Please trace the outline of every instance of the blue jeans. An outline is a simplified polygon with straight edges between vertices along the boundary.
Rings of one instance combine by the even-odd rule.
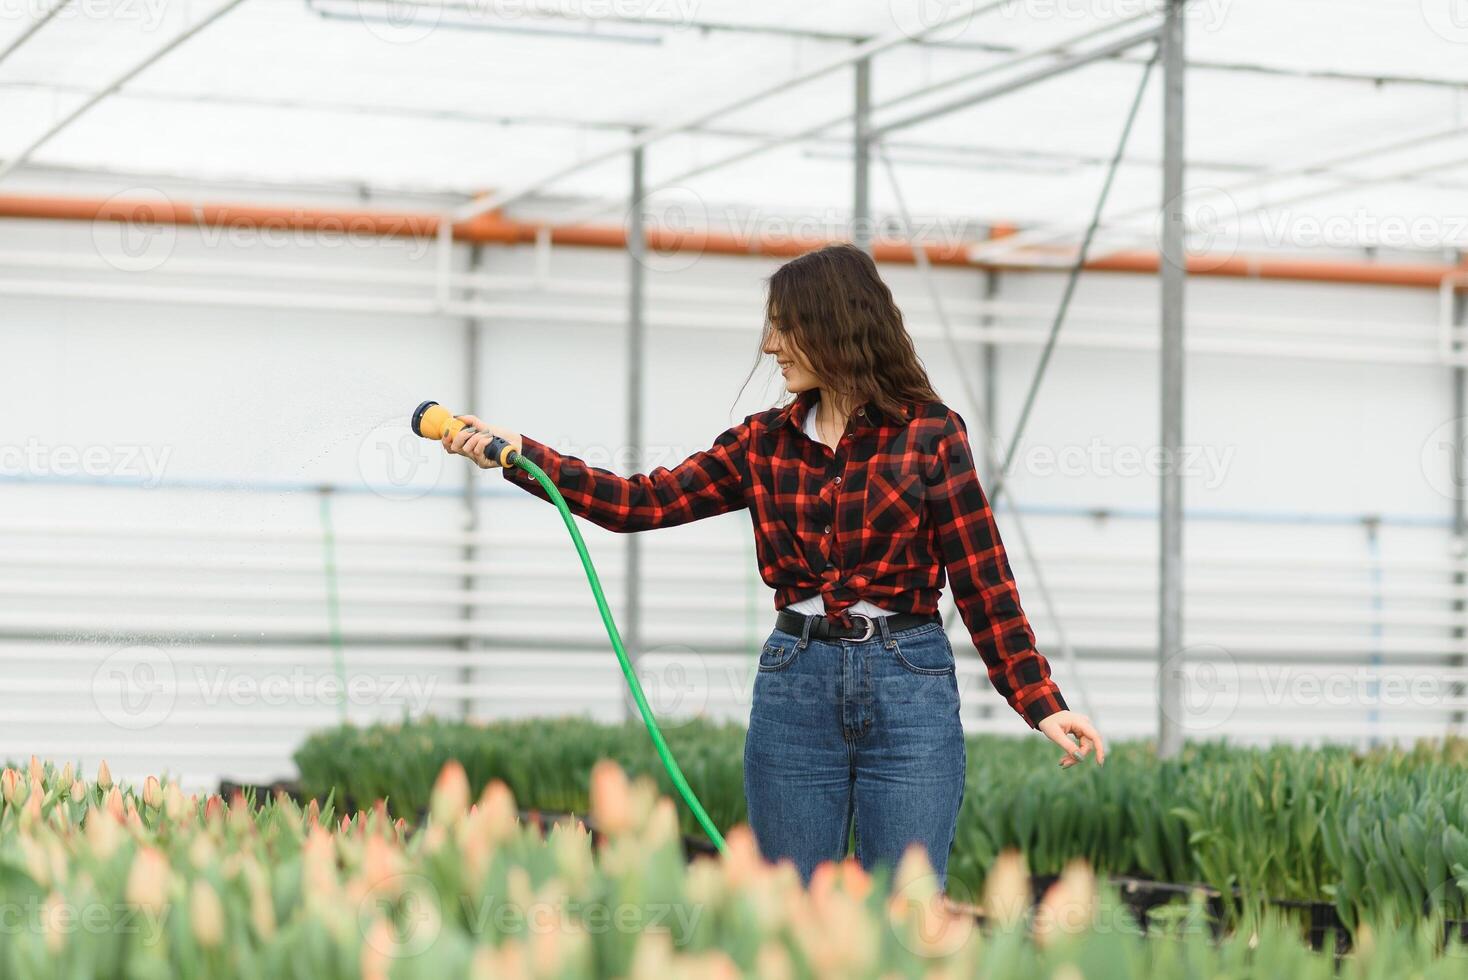
[[[810,638],[811,618],[800,636],[775,629],[761,650],[744,753],[744,783],[750,825],[766,860],[791,859],[806,883],[819,862],[845,858],[854,817],[856,858],[864,868],[894,867],[910,843],[922,843],[942,889],[964,789],[966,757],[952,647],[940,622],[892,631],[883,617],[870,640]]]

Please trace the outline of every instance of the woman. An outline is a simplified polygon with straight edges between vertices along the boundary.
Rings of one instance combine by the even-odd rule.
[[[807,882],[819,862],[844,857],[854,817],[856,856],[866,869],[896,862],[913,841],[923,844],[942,887],[963,793],[966,758],[952,648],[936,607],[946,571],[963,621],[995,687],[1024,720],[1064,748],[1060,766],[1073,766],[1093,750],[1103,763],[1105,743],[1087,718],[1068,710],[1029,627],[989,505],[978,480],[963,418],[937,400],[895,304],[872,259],[855,247],[837,244],[793,259],[770,277],[761,350],[777,359],[793,402],[751,415],[678,465],[624,478],[516,433],[463,416],[480,434],[456,434],[444,447],[487,468],[498,465],[483,454],[491,434],[500,435],[546,471],[576,514],[619,533],[673,526],[743,508],[751,512],[761,577],[775,592],[776,622],[760,653],[743,761],[750,825],[767,860],[790,858]],[[504,478],[545,500],[545,491],[526,472],[511,466]]]

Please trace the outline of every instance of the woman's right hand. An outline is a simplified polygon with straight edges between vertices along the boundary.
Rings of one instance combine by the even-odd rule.
[[[484,423],[474,415],[455,416],[468,424],[452,436],[445,435],[441,441],[447,452],[464,456],[474,461],[479,467],[487,469],[500,467],[500,461],[486,457],[485,450],[494,435],[503,438],[519,453],[522,449],[522,439],[520,434],[501,427]]]

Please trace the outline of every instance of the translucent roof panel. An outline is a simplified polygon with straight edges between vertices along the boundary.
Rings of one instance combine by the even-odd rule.
[[[648,179],[718,209],[844,213],[851,201],[853,72],[847,67],[800,85],[779,85],[850,53],[861,39],[916,36],[938,18],[973,7],[978,13],[875,56],[870,79],[878,128],[1016,79],[1062,55],[1037,53],[1018,66],[1004,67],[1026,52],[1082,52],[1156,23],[1162,0],[1016,0],[962,4],[663,0],[243,0],[34,151],[33,165],[202,179],[355,185],[386,191],[472,193],[520,188],[544,174],[626,144],[632,132],[686,120],[773,85],[777,94],[655,143],[647,152]],[[1366,213],[1405,221],[1460,212],[1468,187],[1468,25],[1450,0],[1193,0],[1188,9],[1188,185],[1223,193],[1230,208],[1287,207],[1292,215],[1323,219]],[[1074,225],[1087,217],[1152,49],[1148,41],[1120,56],[886,133],[883,142],[914,212],[974,221]],[[221,7],[221,0],[72,1],[0,62],[0,159],[13,158],[59,121]],[[1153,72],[1114,192],[1115,243],[1146,236],[1158,193],[1161,141],[1159,73]],[[627,194],[628,163],[619,157],[558,180],[542,196],[621,201]],[[0,52],[5,52],[55,0],[0,23]],[[890,213],[897,204],[880,165],[871,186],[875,210]],[[1249,220],[1243,235],[1269,247],[1268,227]],[[755,152],[761,144],[804,132],[809,136]],[[1355,234],[1369,244],[1372,221],[1363,220]]]

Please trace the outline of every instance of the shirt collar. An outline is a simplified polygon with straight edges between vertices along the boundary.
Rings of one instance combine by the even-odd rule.
[[[797,394],[794,400],[782,410],[782,414],[779,419],[779,424],[788,424],[797,429],[803,429],[805,419],[811,407],[819,401],[819,389],[811,388]],[[859,405],[852,421],[857,426],[880,424],[884,416],[880,409],[868,402],[864,402]]]

